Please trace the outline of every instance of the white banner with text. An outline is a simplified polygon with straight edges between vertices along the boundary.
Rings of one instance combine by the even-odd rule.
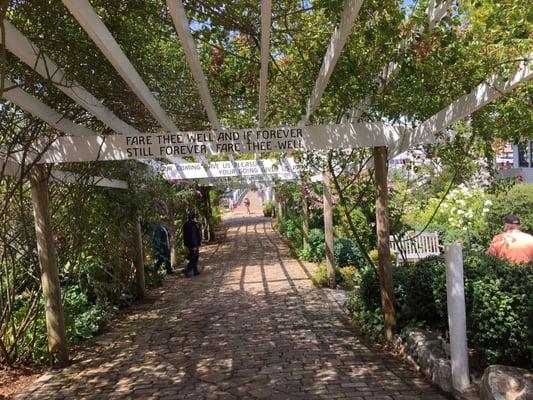
[[[174,156],[199,156],[206,155],[276,152],[285,152],[293,150],[315,150],[344,149],[379,146],[388,146],[400,142],[413,131],[409,128],[378,123],[358,123],[356,124],[345,124],[234,130],[206,131],[129,135],[91,136],[67,136],[58,138],[46,148],[36,146],[36,151],[41,152],[38,163],[57,163],[159,158]]]

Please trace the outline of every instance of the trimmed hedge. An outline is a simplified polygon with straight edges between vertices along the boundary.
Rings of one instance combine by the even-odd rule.
[[[467,254],[464,258],[465,290],[468,336],[469,342],[490,364],[501,363],[529,368],[533,367],[533,264],[523,265],[511,265],[495,257],[483,254]],[[397,300],[398,326],[400,330],[407,327],[420,326],[447,330],[447,316],[444,256],[427,258],[414,265],[403,265],[393,269],[394,288]],[[367,269],[361,272],[361,283],[360,290],[354,294],[348,303],[356,321],[369,333],[375,334],[382,326],[376,326],[375,318],[380,309],[380,295],[378,278],[374,271]]]

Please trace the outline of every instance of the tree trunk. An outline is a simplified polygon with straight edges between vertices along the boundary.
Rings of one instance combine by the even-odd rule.
[[[48,180],[46,169],[44,165],[35,165],[30,172],[30,178],[38,254],[41,272],[42,289],[45,301],[45,313],[49,351],[51,356],[51,365],[63,368],[69,364],[68,345],[65,330],[63,305],[62,304],[58,272],[49,205]]]
[[[393,333],[396,325],[395,302],[393,287],[392,270],[392,263],[390,251],[389,235],[390,237],[389,222],[388,195],[388,180],[387,147],[374,147],[374,154],[376,191],[376,218],[377,240],[380,286],[382,310],[384,318],[385,336],[386,340],[391,342],[393,338]]]
[[[336,284],[335,279],[335,267],[333,247],[334,246],[333,227],[333,220],[332,199],[330,183],[330,177],[329,172],[323,172],[323,204],[324,226],[326,250],[326,266],[327,270],[329,287],[334,289]]]
[[[134,261],[135,271],[135,291],[137,298],[142,299],[146,297],[145,279],[144,270],[144,253],[140,217],[137,213],[135,216],[135,257]]]

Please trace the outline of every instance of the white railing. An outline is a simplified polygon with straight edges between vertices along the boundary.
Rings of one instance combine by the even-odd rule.
[[[390,236],[390,244],[391,250],[396,256],[398,261],[416,261],[432,255],[440,255],[438,232],[423,232],[423,233],[412,231],[406,233],[400,237],[398,236]]]

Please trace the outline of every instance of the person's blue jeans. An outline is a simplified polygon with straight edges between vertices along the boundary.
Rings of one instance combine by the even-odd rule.
[[[194,248],[188,248],[188,253],[187,257],[189,261],[184,271],[185,274],[189,274],[191,272],[196,275],[199,273],[198,268],[199,250],[197,247],[195,252]]]

